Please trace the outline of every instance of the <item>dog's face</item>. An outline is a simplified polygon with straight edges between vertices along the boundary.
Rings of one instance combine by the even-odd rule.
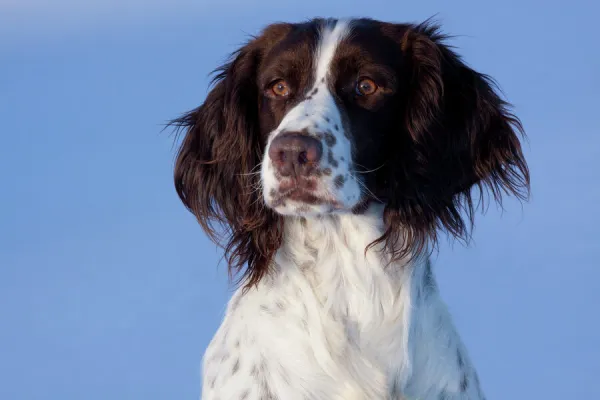
[[[371,21],[319,21],[321,22],[293,26],[265,56],[259,67],[258,80],[260,103],[259,116],[261,133],[267,140],[261,170],[262,189],[265,205],[284,215],[304,215],[356,211],[368,199],[379,201],[384,189],[376,183],[377,169],[385,166],[387,154],[385,150],[386,138],[394,135],[403,118],[398,113],[404,93],[400,76],[404,73],[403,56],[400,45],[391,32],[386,35],[385,26]]]
[[[508,106],[496,93],[492,80],[466,66],[443,42],[444,38],[435,26],[385,23],[368,19],[343,21],[318,19],[300,24],[273,24],[235,53],[231,62],[220,68],[215,85],[203,105],[174,122],[187,129],[176,166],[175,179],[179,195],[209,234],[218,239],[212,223],[222,223],[230,234],[227,245],[230,267],[239,268],[248,261],[250,274],[263,273],[280,242],[285,216],[309,216],[336,213],[361,212],[370,201],[383,203],[387,230],[382,238],[392,252],[400,254],[422,247],[427,240],[435,240],[437,228],[443,228],[457,236],[465,236],[472,212],[471,188],[489,189],[498,201],[502,191],[524,196],[528,188],[528,172],[519,143],[520,122],[508,110]],[[460,211],[467,211],[467,223]]]

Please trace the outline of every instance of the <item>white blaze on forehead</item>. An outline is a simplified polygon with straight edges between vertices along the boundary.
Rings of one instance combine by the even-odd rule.
[[[350,32],[350,23],[346,20],[338,20],[335,25],[327,24],[321,29],[321,36],[315,59],[315,81],[318,85],[322,78],[326,78],[329,71],[330,65],[339,44]]]
[[[315,128],[315,122],[319,125],[322,131],[336,124],[341,126],[341,117],[335,101],[327,86],[327,77],[330,70],[331,64],[339,45],[350,32],[350,21],[344,20],[339,20],[335,22],[327,22],[320,28],[318,45],[314,55],[314,80],[306,93],[308,97],[302,101],[287,113],[277,129],[273,132],[273,136],[284,130],[297,131],[307,128],[315,134],[319,129]]]
[[[292,109],[288,111],[276,129],[270,133],[265,154],[269,154],[269,147],[278,135],[284,132],[305,134],[318,138],[323,146],[323,156],[317,166],[319,173],[316,188],[311,191],[315,197],[323,200],[323,203],[306,205],[299,201],[289,200],[275,206],[278,212],[285,215],[297,215],[299,206],[303,207],[302,213],[328,213],[334,208],[346,211],[355,206],[361,199],[360,182],[352,172],[352,147],[342,120],[342,115],[333,93],[328,86],[333,60],[340,45],[351,32],[351,22],[346,20],[330,21],[325,22],[320,28],[318,41],[313,57],[313,81],[298,96],[306,95]],[[267,204],[277,204],[278,199],[273,203],[280,191],[282,178],[278,176],[275,165],[269,161],[262,163],[261,174],[264,198]]]

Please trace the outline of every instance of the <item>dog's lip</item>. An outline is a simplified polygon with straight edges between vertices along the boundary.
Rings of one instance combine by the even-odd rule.
[[[273,205],[276,207],[282,204],[283,200],[292,200],[297,201],[308,204],[319,205],[326,204],[338,207],[341,205],[340,202],[327,196],[322,196],[315,194],[315,191],[299,187],[294,187],[283,192],[273,200]]]
[[[283,196],[290,192],[298,190],[315,191],[319,184],[319,180],[312,177],[299,177],[301,178],[283,179],[279,184],[279,193]]]

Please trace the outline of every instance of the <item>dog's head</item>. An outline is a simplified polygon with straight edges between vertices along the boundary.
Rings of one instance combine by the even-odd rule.
[[[173,122],[186,130],[174,171],[177,194],[212,238],[225,245],[229,266],[240,271],[246,263],[248,284],[256,283],[264,274],[281,241],[284,218],[342,213],[360,213],[370,201],[384,204],[384,220],[387,230],[379,240],[397,257],[423,249],[428,240],[435,241],[437,229],[443,229],[460,238],[468,235],[474,209],[472,188],[488,189],[498,202],[504,191],[524,198],[528,191],[529,175],[519,141],[521,124],[498,95],[492,80],[465,65],[444,42],[444,37],[434,25],[391,24],[368,19],[342,20],[316,19],[302,24],[272,24],[233,55],[231,61],[219,69],[213,88],[202,105]]]

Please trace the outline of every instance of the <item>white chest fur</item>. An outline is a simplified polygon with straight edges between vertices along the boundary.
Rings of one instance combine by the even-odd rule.
[[[412,262],[390,264],[386,254],[375,247],[365,252],[366,247],[382,234],[381,209],[373,207],[365,215],[350,214],[305,220],[291,218],[287,220],[284,243],[276,255],[272,274],[249,291],[238,290],[232,298],[222,324],[206,352],[204,363],[203,400],[221,399],[349,400],[386,399],[483,399],[477,378],[444,305],[439,298],[428,261],[416,259]]]

